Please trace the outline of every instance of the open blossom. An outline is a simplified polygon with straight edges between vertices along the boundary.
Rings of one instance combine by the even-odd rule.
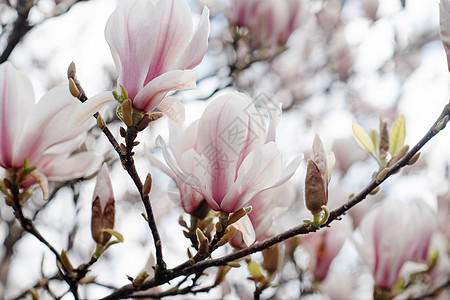
[[[255,47],[262,47],[278,45],[284,45],[293,31],[299,26],[302,19],[302,13],[305,9],[304,1],[294,0],[252,0],[248,1],[238,0],[231,0],[229,16],[230,22],[235,26],[248,28],[252,36],[252,42]]]
[[[443,45],[446,53],[448,66],[448,70],[450,71],[450,1],[448,0],[440,0],[439,6],[440,12],[440,34]]]
[[[47,195],[47,180],[67,180],[83,176],[92,171],[100,164],[101,158],[93,153],[82,152],[71,156],[71,153],[79,147],[83,141],[86,132],[94,123],[86,123],[81,126],[75,126],[70,122],[72,113],[82,104],[71,95],[67,86],[58,87],[47,92],[39,102],[35,103],[33,88],[28,78],[22,73],[16,70],[8,61],[0,65],[0,118],[0,166],[6,169],[21,169],[26,158],[30,167],[36,167],[29,178],[23,183],[22,187],[26,188],[37,182],[41,185],[46,199]]]
[[[296,195],[295,185],[289,181],[278,187],[264,191],[252,198],[248,204],[252,209],[248,215],[255,231],[255,236],[257,241],[260,241],[273,235],[276,233],[272,225],[273,225],[274,220],[287,211],[289,207],[292,203]],[[237,233],[230,242],[232,246],[239,248],[246,247],[240,233]]]
[[[435,218],[434,214],[428,206],[420,200],[409,204],[398,201],[386,200],[378,206],[372,209],[364,218],[359,226],[362,238],[362,241],[355,241],[360,254],[369,267],[374,277],[375,283],[378,288],[389,290],[396,284],[399,278],[400,272],[405,262],[410,261],[418,262],[426,260],[433,230],[435,229]]]
[[[208,105],[198,123],[197,134],[198,138],[196,148],[186,152],[183,156],[181,162],[177,163],[170,154],[162,138],[158,137],[157,142],[162,146],[164,158],[169,166],[179,179],[190,185],[201,194],[213,210],[232,213],[246,206],[251,199],[261,192],[281,185],[291,177],[302,159],[298,157],[285,167],[282,166],[281,154],[272,141],[267,142],[267,136],[271,136],[271,128],[269,131],[254,120],[259,114],[252,102],[242,93],[232,92],[219,97]],[[191,165],[189,161],[196,162],[194,170],[185,167]]]
[[[157,107],[179,123],[182,123],[184,116],[184,110],[175,97],[168,97],[163,101],[169,91],[188,89],[196,87],[196,73],[192,69],[202,61],[208,47],[209,25],[209,11],[205,6],[196,31],[192,37],[193,23],[191,13],[186,0],[133,0],[131,1],[122,1],[110,17],[106,25],[105,34],[108,43],[119,74],[117,84],[125,88],[134,108],[146,113],[151,111]],[[90,113],[94,112],[104,103],[94,102],[88,100],[86,104]]]
[[[196,162],[192,160],[188,160],[184,159],[185,155],[189,155],[188,151],[198,151],[197,140],[197,130],[198,120],[184,130],[178,127],[173,125],[173,123],[169,123],[169,128],[170,134],[169,141],[169,145],[175,160],[178,165],[183,165],[183,169],[187,171],[194,171]],[[179,193],[179,197],[180,203],[185,212],[200,218],[205,217],[202,215],[203,209],[196,210],[203,201],[203,196],[184,181],[180,179],[172,169],[152,155],[148,150],[147,152],[147,157],[152,165],[156,167],[168,175],[176,183]]]

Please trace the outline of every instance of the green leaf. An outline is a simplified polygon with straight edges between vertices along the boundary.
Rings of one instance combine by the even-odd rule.
[[[102,232],[105,232],[110,234],[116,237],[118,241],[118,242],[122,243],[124,240],[123,235],[122,235],[118,232],[112,229],[102,229]]]
[[[371,130],[370,133],[370,137],[372,141],[375,148],[375,149],[379,149],[380,145],[380,134],[375,130]]]
[[[355,123],[353,123],[352,126],[353,135],[362,148],[364,149],[371,154],[373,154],[374,148],[375,150],[374,144],[371,138],[370,137],[362,127]]]
[[[396,121],[393,126],[389,135],[389,148],[388,152],[393,156],[403,147],[405,139],[405,118],[404,116],[400,116]]]
[[[255,278],[260,278],[264,277],[264,276],[261,271],[260,267],[256,262],[252,261],[249,263],[248,264],[248,269],[251,275]]]

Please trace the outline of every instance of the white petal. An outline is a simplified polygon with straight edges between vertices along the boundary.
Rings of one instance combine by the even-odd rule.
[[[249,246],[254,243],[256,238],[255,236],[255,232],[252,224],[248,215],[246,215],[231,225],[241,232],[244,242],[247,246]]]
[[[81,105],[76,110],[73,114],[69,121],[72,125],[74,127],[80,126],[90,118],[105,104],[112,101],[116,101],[113,96],[112,92],[104,92],[94,96],[90,98]]]
[[[191,69],[198,65],[202,60],[205,54],[208,47],[208,39],[210,31],[209,14],[209,9],[205,6],[203,10],[197,30],[189,44],[176,64],[175,68],[180,69]]]
[[[145,112],[146,113],[151,111],[160,104],[167,92],[177,90],[182,90],[194,88],[196,87],[196,72],[191,70],[174,70],[165,73],[152,80],[141,89],[134,99],[133,102],[133,106]]]
[[[268,143],[256,149],[245,158],[238,171],[237,178],[229,190],[221,205],[222,209],[227,212],[233,212],[238,210],[244,206],[257,194],[264,190],[273,186],[279,180],[282,173],[282,168],[281,155],[273,142]]]
[[[184,107],[181,103],[177,97],[170,96],[170,97],[163,98],[165,99],[158,105],[158,108],[168,116],[178,127],[182,126],[185,120],[185,111]]]

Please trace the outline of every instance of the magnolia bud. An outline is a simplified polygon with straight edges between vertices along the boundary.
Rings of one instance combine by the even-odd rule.
[[[104,231],[104,229],[113,229],[114,225],[115,211],[115,202],[111,183],[108,170],[106,163],[104,163],[101,170],[98,175],[94,192],[92,205],[91,228],[92,237],[97,243],[104,246],[112,235]]]
[[[312,214],[316,214],[322,212],[322,206],[327,204],[327,199],[324,181],[316,164],[312,160],[308,160],[307,164],[307,168],[305,180],[305,201],[306,207],[310,210]]]

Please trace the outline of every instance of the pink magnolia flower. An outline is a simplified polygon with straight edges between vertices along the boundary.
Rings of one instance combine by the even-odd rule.
[[[435,220],[434,214],[426,204],[421,201],[407,204],[399,201],[385,200],[378,206],[372,209],[364,218],[359,226],[362,238],[362,240],[355,242],[361,256],[371,270],[374,277],[376,286],[382,289],[391,289],[397,282],[402,268],[406,261],[412,261],[416,262],[426,260],[432,234],[435,227]]]
[[[103,229],[113,229],[115,216],[115,202],[113,190],[109,174],[108,168],[106,163],[104,163],[99,173],[98,173],[92,201],[91,230],[92,237],[99,245],[105,245],[112,235],[103,231]]]
[[[248,215],[255,231],[255,239],[260,241],[277,233],[273,227],[273,222],[282,214],[287,211],[295,198],[296,194],[296,190],[294,184],[289,181],[279,186],[265,191],[264,191],[254,197],[249,201],[248,205],[252,207],[251,211]],[[232,246],[239,248],[244,248],[245,246],[241,233],[237,233],[230,242]]]
[[[262,126],[259,119],[255,120],[260,114],[248,97],[241,93],[233,92],[219,97],[208,105],[198,123],[197,134],[198,138],[196,148],[183,154],[181,163],[177,163],[170,154],[162,138],[158,137],[157,142],[162,146],[164,158],[169,166],[179,179],[190,185],[201,194],[213,210],[231,213],[236,211],[247,205],[250,200],[261,192],[281,185],[291,177],[300,163],[301,157],[296,157],[287,167],[282,167],[281,154],[272,141],[266,141],[267,136],[273,136],[274,127],[269,125],[269,130]],[[193,171],[191,167],[190,161],[196,162]]]
[[[189,155],[189,151],[196,151],[200,152],[197,145],[197,134],[198,120],[184,130],[172,124],[174,123],[169,123],[169,128],[170,134],[169,141],[169,145],[175,160],[178,165],[183,165],[183,169],[193,172],[195,168],[196,162],[192,160],[188,160],[184,159],[185,155]],[[176,183],[179,193],[180,204],[186,213],[200,217],[201,211],[196,211],[203,200],[203,196],[184,181],[179,178],[176,173],[165,164],[159,160],[148,151],[146,151],[147,157],[152,165],[156,167],[168,175]]]
[[[253,47],[269,47],[279,45],[284,45],[293,31],[299,26],[302,19],[302,12],[305,11],[304,2],[297,0],[252,0],[248,1],[236,0],[231,0],[231,5],[229,13],[230,22],[234,25],[240,27],[246,27],[251,31]]]
[[[301,236],[302,245],[307,248],[311,255],[311,264],[315,279],[321,281],[326,278],[331,264],[334,259],[341,249],[346,239],[350,236],[353,231],[353,228],[351,218],[344,216],[341,221],[332,223],[330,228],[324,228],[316,232]]]
[[[45,94],[39,102],[35,103],[33,88],[28,78],[22,73],[16,70],[8,61],[0,65],[0,118],[0,166],[6,169],[21,169],[26,158],[30,167],[36,167],[22,187],[26,188],[37,182],[41,185],[45,199],[48,195],[47,180],[66,180],[80,177],[94,170],[100,164],[101,158],[93,153],[82,152],[71,156],[72,152],[80,146],[88,129],[94,124],[92,123],[85,123],[79,127],[70,122],[72,114],[82,104],[71,95],[67,86],[56,87]]]
[[[443,45],[446,53],[449,72],[450,70],[450,1],[448,0],[440,0],[439,6],[440,12],[440,34]]]
[[[132,101],[133,107],[145,113],[150,112],[157,107],[163,111],[170,117],[182,123],[184,116],[184,111],[178,111],[183,108],[175,98],[169,97],[163,101],[169,91],[188,89],[196,87],[196,72],[191,70],[201,62],[206,52],[208,46],[209,26],[209,10],[205,7],[201,16],[197,30],[192,37],[193,22],[189,7],[185,0],[134,0],[130,1],[122,1],[110,17],[106,26],[105,33],[114,61],[119,73],[117,84],[126,89],[128,96]],[[103,103],[88,101],[86,110],[90,113],[95,112]]]

